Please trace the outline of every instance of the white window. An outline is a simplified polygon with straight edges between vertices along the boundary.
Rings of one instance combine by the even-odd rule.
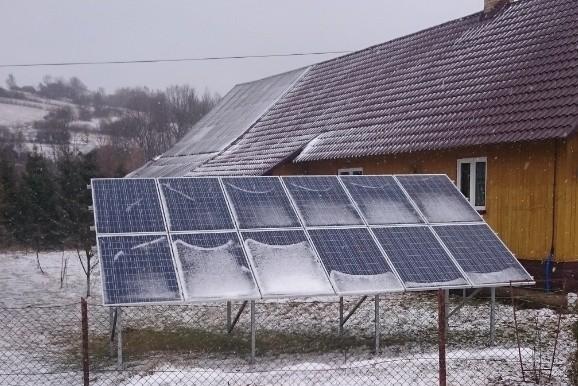
[[[338,170],[338,175],[363,175],[363,168],[344,168]]]
[[[462,193],[470,202],[474,206],[476,210],[483,211],[486,207],[486,191],[487,169],[487,157],[480,157],[476,158],[459,159],[457,167],[457,185]]]

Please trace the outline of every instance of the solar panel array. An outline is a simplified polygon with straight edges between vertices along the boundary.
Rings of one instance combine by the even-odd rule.
[[[532,278],[445,175],[405,175],[401,176],[320,176],[127,179],[92,179],[92,185],[97,242],[102,265],[103,302],[108,305],[178,302],[199,302],[220,300],[339,295],[366,295],[391,292],[445,288],[464,288],[532,284]]]

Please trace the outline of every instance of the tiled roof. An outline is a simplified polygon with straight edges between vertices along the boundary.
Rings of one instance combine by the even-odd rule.
[[[578,120],[578,0],[518,0],[493,16],[487,17],[480,13],[313,66],[277,103],[237,140],[220,154],[193,170],[192,175],[209,174],[263,174],[285,160],[295,158],[295,162],[439,149],[471,145],[563,138],[575,131]]]
[[[187,134],[168,151],[131,173],[128,177],[141,177],[184,176],[191,170],[217,155],[241,135],[284,94],[308,68],[303,68],[256,81],[237,85],[223,97],[216,107],[195,124]]]

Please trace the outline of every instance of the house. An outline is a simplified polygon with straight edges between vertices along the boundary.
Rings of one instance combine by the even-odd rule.
[[[539,278],[551,275],[570,289],[578,286],[578,112],[578,0],[486,0],[484,11],[306,68],[237,86],[171,150],[134,172],[131,176],[164,176],[326,174],[444,173],[448,175],[531,272]]]

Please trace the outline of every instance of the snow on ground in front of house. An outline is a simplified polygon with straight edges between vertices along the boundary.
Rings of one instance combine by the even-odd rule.
[[[437,368],[437,355],[435,343],[414,341],[411,337],[426,334],[437,326],[435,297],[418,294],[390,294],[383,297],[381,319],[384,342],[381,356],[373,356],[369,349],[354,349],[344,357],[343,352],[275,355],[259,354],[256,365],[250,365],[241,357],[228,358],[216,352],[193,360],[185,360],[177,354],[153,354],[149,357],[133,361],[127,357],[127,371],[116,373],[113,368],[93,375],[93,383],[135,385],[187,382],[195,384],[225,384],[229,381],[234,384],[350,385],[361,382],[386,384],[390,382],[428,385],[435,383]],[[465,306],[450,319],[448,347],[448,376],[451,384],[461,384],[471,380],[482,383],[515,385],[522,384],[517,357],[517,346],[512,332],[513,314],[511,306],[500,302],[496,305],[498,344],[494,347],[486,347],[489,330],[487,303],[472,302]],[[85,292],[85,277],[75,251],[40,253],[40,261],[44,274],[38,269],[34,252],[0,252],[0,307],[77,304]],[[79,308],[75,306],[64,310],[53,310],[30,314],[36,317],[22,328],[16,323],[0,323],[0,384],[4,374],[23,369],[37,369],[47,372],[56,371],[53,362],[42,361],[46,349],[51,347],[55,359],[60,361],[71,360],[60,356],[66,347],[52,346],[54,327],[68,324],[79,329]],[[288,334],[306,332],[314,335],[326,333],[335,323],[338,308],[335,298],[314,298],[291,304],[288,300],[257,302],[257,320],[268,328]],[[197,320],[190,315],[204,318],[207,325],[215,328],[223,323],[224,307],[220,304],[191,306],[192,314],[183,309],[171,308],[162,319],[150,308],[139,308],[131,319],[129,310],[126,314],[126,327],[164,329],[168,320],[176,326],[194,326]],[[563,319],[554,374],[555,384],[567,384],[576,344],[571,328],[576,319],[576,315],[566,315]],[[373,336],[373,303],[367,300],[346,324],[346,332],[356,336]],[[535,322],[548,321],[550,327],[556,322],[555,312],[549,309],[521,309],[517,311],[518,322],[530,331]],[[54,384],[80,384],[79,372],[65,372],[54,376]],[[91,304],[100,304],[100,278],[97,270],[93,277]],[[534,352],[526,341],[521,353],[527,365],[531,365]],[[52,384],[45,374],[36,378],[22,378],[31,384]],[[96,323],[96,316],[105,312],[105,308],[90,306],[91,323]],[[246,331],[248,317],[245,313],[237,328]],[[398,335],[401,343],[387,343],[386,337]],[[61,285],[62,262],[67,260],[67,270]],[[345,310],[350,310],[357,299],[349,298]],[[67,363],[66,371],[79,364]],[[552,337],[544,332],[543,340],[548,340]],[[456,305],[458,299],[454,297],[452,307]],[[509,334],[505,339],[501,334],[505,331]]]
[[[38,305],[59,305],[81,301],[80,297],[86,295],[86,279],[76,251],[69,251],[41,252],[39,256],[40,264],[44,273],[38,267],[35,253],[31,252],[5,252],[0,254],[0,303],[0,307],[20,307]],[[93,273],[91,289],[94,297],[93,302],[100,302],[100,279],[97,267]],[[61,284],[61,275],[66,261],[66,267]]]

